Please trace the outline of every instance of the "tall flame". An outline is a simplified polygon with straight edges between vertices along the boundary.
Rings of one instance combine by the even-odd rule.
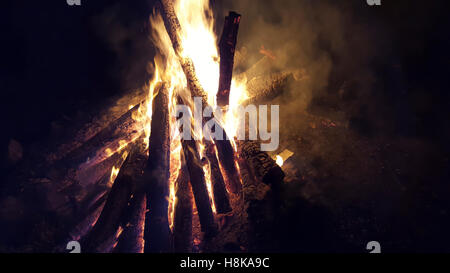
[[[220,70],[217,37],[214,30],[213,12],[209,5],[209,0],[174,0],[174,9],[181,26],[180,37],[183,50],[181,55],[192,60],[198,78],[208,97],[208,104],[216,107],[216,95],[218,90]],[[155,11],[150,18],[150,23],[152,27],[151,38],[157,50],[154,60],[154,73],[148,87],[148,94],[145,102],[140,105],[138,110],[133,114],[133,118],[139,125],[144,134],[147,151],[152,148],[149,147],[150,125],[152,114],[152,102],[156,94],[155,88],[158,82],[165,82],[169,89],[169,110],[171,114],[175,111],[178,96],[182,97],[185,103],[192,104],[192,98],[187,86],[187,80],[171,42],[160,14]],[[168,213],[170,227],[173,228],[173,220],[176,201],[176,182],[181,166],[181,145],[176,124],[176,119],[171,115],[170,123],[171,137],[170,154],[169,203]],[[240,77],[239,80],[233,79],[231,88],[229,109],[223,119],[219,121],[232,139],[236,133],[238,118],[234,111],[246,97],[245,78]],[[212,196],[211,174],[208,166],[204,166],[205,178],[213,212],[215,208]],[[130,142],[122,142],[116,151],[106,151],[109,155],[124,149]],[[116,177],[120,167],[113,167],[111,174],[111,180]],[[203,144],[199,143],[199,158],[203,158],[204,148]],[[199,135],[203,132],[194,132]],[[232,141],[234,148],[236,143]]]

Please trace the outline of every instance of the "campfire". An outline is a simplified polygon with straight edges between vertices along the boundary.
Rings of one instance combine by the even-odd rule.
[[[146,99],[129,107],[128,111],[66,156],[75,161],[83,161],[77,170],[96,169],[92,166],[113,164],[111,171],[107,173],[106,183],[93,182],[106,180],[85,171],[75,176],[86,184],[90,184],[92,194],[83,197],[80,202],[88,209],[89,213],[71,234],[71,239],[80,240],[84,252],[181,252],[204,251],[232,232],[243,235],[257,231],[257,224],[251,222],[249,203],[261,199],[259,194],[278,191],[285,175],[280,165],[293,154],[288,150],[279,155],[270,154],[261,149],[261,140],[237,139],[240,117],[235,109],[270,99],[278,95],[289,82],[298,78],[298,71],[268,72],[263,68],[276,57],[267,49],[260,47],[263,58],[247,71],[234,74],[236,44],[241,15],[231,11],[225,19],[220,40],[215,36],[213,15],[208,1],[161,0],[150,19],[152,30],[151,37],[157,49],[154,65],[154,73],[147,90]],[[243,252],[252,244],[247,241],[247,245],[235,244]],[[198,110],[201,116],[199,127],[194,120]],[[216,111],[206,114],[208,107],[220,110],[218,115]],[[244,131],[251,136],[251,129],[247,126]],[[215,138],[204,131],[214,132]],[[243,56],[236,56],[237,63]],[[186,111],[179,110],[181,104]]]

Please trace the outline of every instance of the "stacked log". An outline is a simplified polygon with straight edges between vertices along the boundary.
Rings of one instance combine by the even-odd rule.
[[[203,169],[202,163],[194,140],[182,140],[183,151],[186,163],[187,169],[189,173],[190,181],[196,205],[198,212],[202,232],[204,232],[206,237],[210,237],[215,235],[217,231],[217,226],[215,222],[207,189],[206,185],[205,176]]]
[[[183,50],[180,38],[181,27],[175,12],[172,0],[161,0],[160,5],[159,5],[166,30],[171,40],[174,51],[177,55],[182,68],[187,80],[187,86],[190,91],[192,97],[200,97],[202,100],[202,109],[204,109],[208,106],[207,99],[207,94],[202,87],[197,77],[193,63],[191,59],[182,55]],[[233,189],[238,188],[240,184],[237,170],[235,166],[234,157],[234,152],[232,146],[225,133],[223,138],[224,139],[216,142],[220,162],[221,162],[228,181],[233,185]],[[215,123],[216,129],[225,132],[219,123]],[[203,121],[204,125],[208,120],[204,117]]]
[[[267,153],[260,151],[259,146],[257,142],[245,141],[238,142],[239,164],[243,187],[242,191],[244,206],[247,216],[248,249],[250,252],[261,251],[273,251],[276,241],[276,237],[274,231],[277,224],[276,218],[280,207],[280,202],[276,199],[279,194],[279,184],[284,174],[274,171],[276,169],[269,160]],[[265,172],[258,172],[254,166],[265,168]],[[270,175],[271,172],[277,173],[277,175]]]
[[[217,231],[217,226],[214,220],[214,217],[206,184],[205,175],[203,168],[203,163],[204,163],[200,157],[198,149],[195,140],[191,139],[181,139],[183,154],[186,170],[189,175],[189,179],[198,213],[202,231],[208,236],[213,236]],[[177,103],[184,104],[183,100],[179,95],[177,98]],[[184,128],[184,130],[190,130],[192,136],[193,128]],[[187,117],[179,117],[183,119]]]
[[[243,104],[246,105],[252,104],[256,104],[260,102],[267,101],[275,98],[284,92],[291,82],[295,81],[294,75],[294,71],[286,71],[282,72],[278,72],[257,76],[249,80],[246,85],[247,92],[250,98],[246,100]]]
[[[136,149],[134,149],[127,157],[121,168],[115,181],[107,197],[107,200],[97,221],[92,229],[82,241],[83,248],[85,252],[101,252],[101,248],[117,231],[122,222],[123,217],[127,209],[128,204],[135,190],[137,180],[136,173],[138,175],[143,166],[139,164],[139,160],[135,160],[140,156]]]
[[[173,233],[173,246],[174,252],[181,253],[188,253],[192,251],[193,242],[192,239],[192,221],[193,211],[192,192],[191,187],[189,181],[189,175],[187,171],[186,167],[183,162],[181,167],[180,172],[176,181],[175,190],[176,201],[175,208],[174,216]]]
[[[219,42],[220,60],[220,74],[218,91],[217,96],[217,104],[220,106],[228,106],[229,102],[229,97],[231,85],[232,75],[234,63],[234,57],[237,38],[237,34],[239,26],[240,19],[240,15],[235,12],[230,12],[228,16],[225,17],[225,21],[221,38]]]
[[[145,241],[144,252],[166,252],[170,250],[168,215],[169,180],[170,174],[170,145],[169,102],[169,91],[165,83],[160,83],[154,88],[158,92],[153,101],[153,109],[151,125],[151,132],[149,142],[150,148],[148,162],[144,172],[144,177],[146,181],[145,190],[146,191],[147,211],[145,219],[145,228],[144,237]]]
[[[209,141],[206,147],[206,156],[209,162],[210,169],[211,173],[211,179],[213,195],[214,202],[217,214],[225,214],[231,212],[231,207],[229,202],[229,198],[228,194],[223,177],[221,173],[219,163],[216,156],[216,150],[215,146],[212,141]]]
[[[143,236],[144,234],[144,226],[146,206],[146,196],[144,192],[139,192],[134,194],[129,203],[129,206],[127,212],[124,216],[124,221],[122,225],[123,231],[119,238],[117,246],[112,250],[116,253],[139,253],[143,252],[144,240]]]
[[[265,152],[260,149],[260,141],[249,141],[238,141],[238,144],[240,152],[240,157],[246,160],[250,170],[253,172],[253,177],[259,180],[264,183],[275,187],[279,187],[282,183],[285,175],[280,166]]]
[[[104,151],[108,148],[112,151],[119,149],[119,139],[128,142],[139,137],[142,133],[142,128],[138,128],[136,121],[132,118],[138,110],[142,103],[132,108],[116,120],[110,123],[109,125],[94,136],[77,149],[66,155],[62,161],[70,161],[73,167],[77,167],[81,162],[85,166],[93,166],[104,160],[110,156],[110,155]]]

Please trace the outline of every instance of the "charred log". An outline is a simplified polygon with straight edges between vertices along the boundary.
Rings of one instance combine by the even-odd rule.
[[[228,195],[225,184],[216,155],[216,151],[215,146],[212,142],[208,142],[206,149],[206,156],[209,162],[211,173],[211,180],[215,207],[218,214],[225,214],[231,212],[231,208]]]
[[[276,202],[273,197],[279,193],[272,194],[274,192],[269,185],[260,182],[254,175],[255,173],[244,158],[240,157],[238,161],[242,180],[242,194],[244,203],[244,207],[247,215],[247,225],[246,229],[248,238],[248,249],[250,252],[261,251],[273,251],[277,241],[277,237],[275,232],[275,227],[278,222],[274,220],[279,209],[279,202]],[[239,151],[242,156],[241,149],[243,145],[239,145]]]
[[[95,165],[110,156],[104,151],[109,148],[112,152],[119,148],[119,139],[128,142],[139,137],[142,133],[141,129],[136,127],[136,123],[133,117],[141,105],[140,103],[129,110],[119,118],[108,125],[108,126],[86,142],[79,148],[66,155],[64,160],[67,160],[76,165],[75,168],[81,163],[86,166]]]
[[[208,105],[207,100],[207,94],[202,87],[197,77],[193,63],[191,59],[182,56],[183,49],[180,38],[180,33],[181,27],[175,12],[173,4],[173,1],[167,0],[160,0],[160,9],[166,30],[171,40],[175,53],[176,53],[187,80],[188,89],[189,89],[192,97],[202,97],[202,107],[203,109]],[[224,132],[224,139],[216,142],[220,161],[222,163],[228,179],[235,188],[239,186],[238,173],[234,161],[234,152],[230,142],[226,136],[225,132],[217,122],[216,125],[216,129]],[[204,117],[203,123],[209,121]]]
[[[271,69],[273,68],[274,60],[267,56],[264,56],[244,72],[236,76],[239,78],[243,78],[245,76],[247,80],[248,81],[252,80],[255,77],[271,73]]]
[[[219,86],[217,96],[217,104],[220,106],[228,106],[229,102],[229,97],[231,85],[232,76],[234,61],[234,57],[238,31],[240,19],[240,15],[234,12],[230,12],[228,16],[225,17],[225,21],[221,38],[219,42],[220,60],[220,71]]]
[[[150,150],[147,167],[144,172],[144,176],[146,181],[147,205],[148,211],[146,214],[144,238],[145,242],[144,252],[166,252],[170,250],[170,243],[168,219],[168,204],[169,188],[170,166],[170,147],[169,114],[169,95],[167,87],[162,83],[154,89],[159,91],[154,99],[153,104],[153,110],[151,126],[151,133],[149,143]]]
[[[205,175],[203,169],[203,163],[199,155],[195,140],[189,139],[181,139],[185,165],[186,163],[186,169],[189,175],[189,179],[191,186],[200,221],[201,229],[208,236],[216,235],[217,227],[215,223],[205,179]],[[179,95],[176,100],[180,104],[184,104],[183,100]],[[191,130],[191,136],[193,128],[183,128],[183,130]]]
[[[218,153],[218,157],[224,172],[228,186],[231,192],[235,194],[239,193],[241,186],[238,171],[236,167],[235,160],[234,150],[229,140],[227,140],[227,136],[224,130],[224,136],[222,140],[215,140],[216,145]]]
[[[282,183],[285,175],[281,167],[277,165],[275,161],[265,152],[260,150],[260,143],[257,141],[238,141],[238,144],[240,152],[240,157],[245,159],[250,169],[253,173],[253,176],[264,183],[272,186],[278,188]]]
[[[260,102],[267,101],[275,98],[284,92],[288,88],[289,84],[295,81],[295,72],[291,71],[286,71],[280,72],[273,73],[266,75],[262,75],[255,77],[247,82],[246,86],[249,98],[242,104],[247,105],[252,104],[256,104]]]
[[[180,172],[176,181],[176,193],[175,191],[176,198],[176,202],[174,215],[173,236],[173,242],[174,252],[183,253],[188,253],[192,251],[192,243],[193,245],[192,236],[192,218],[193,214],[192,210],[193,206],[192,199],[192,192],[191,187],[189,183],[189,176],[185,165],[182,165]]]
[[[134,182],[133,174],[135,169],[130,158],[131,154],[130,153],[125,161],[108,195],[106,202],[100,215],[96,223],[92,229],[84,239],[83,245],[86,252],[96,252],[100,251],[99,247],[102,245],[114,235],[118,229],[124,212],[133,192]]]
[[[188,87],[191,93],[192,97],[201,97],[204,108],[207,104],[207,94],[202,87],[196,75],[193,63],[191,59],[182,56],[183,49],[182,44],[180,38],[181,27],[178,19],[175,12],[174,8],[174,4],[172,0],[162,0],[159,2],[159,6],[166,30],[171,40],[174,51],[178,58],[187,80]]]
[[[190,181],[201,225],[201,229],[207,237],[214,236],[217,231],[217,226],[215,222],[207,189],[202,163],[199,157],[198,151],[196,144],[194,140],[182,140],[183,153],[184,153],[187,169],[189,173]]]
[[[133,196],[130,202],[124,221],[122,225],[123,229],[122,235],[119,238],[118,245],[114,248],[114,252],[119,253],[141,253],[143,250],[144,241],[143,243],[144,226],[143,223],[145,221],[146,201],[146,197],[144,192],[139,192]]]

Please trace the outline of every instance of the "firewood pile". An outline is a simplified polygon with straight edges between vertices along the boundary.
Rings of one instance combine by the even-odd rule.
[[[264,214],[273,214],[281,204],[278,196],[285,174],[267,152],[261,151],[259,141],[249,140],[237,140],[233,143],[227,138],[225,129],[223,140],[181,140],[179,164],[175,171],[171,161],[175,155],[171,141],[169,104],[173,99],[167,83],[160,82],[154,87],[155,95],[152,101],[152,115],[149,137],[138,125],[134,118],[145,101],[140,102],[102,128],[93,131],[84,128],[85,137],[71,147],[67,143],[57,147],[44,164],[48,169],[59,170],[48,183],[63,200],[49,208],[65,222],[53,235],[53,239],[45,247],[57,244],[57,251],[65,252],[65,244],[74,239],[80,242],[83,252],[166,252],[231,251],[242,252],[261,249],[256,245],[264,234]],[[247,77],[248,99],[243,104],[252,104],[270,100],[280,95],[290,82],[298,80],[298,71],[271,72],[260,68],[268,61],[265,56],[261,61],[235,77]],[[238,31],[241,15],[231,11],[226,18],[218,46],[220,53],[220,74],[216,104],[224,109],[228,106]],[[183,50],[179,32],[181,27],[170,0],[161,0],[157,9],[161,15],[175,53],[186,77],[188,89],[192,97],[201,97],[203,107],[208,105],[206,93],[197,77],[192,60],[182,54]],[[172,172],[177,172],[172,193],[169,184]],[[169,202],[172,194],[175,201],[171,210]],[[198,145],[204,145],[204,153],[200,154]],[[183,104],[183,97],[176,97],[177,103]],[[205,166],[210,170],[208,176],[204,170]],[[208,190],[207,180],[209,180],[212,189]],[[110,172],[112,165],[119,167]],[[205,123],[212,118],[202,118]]]

